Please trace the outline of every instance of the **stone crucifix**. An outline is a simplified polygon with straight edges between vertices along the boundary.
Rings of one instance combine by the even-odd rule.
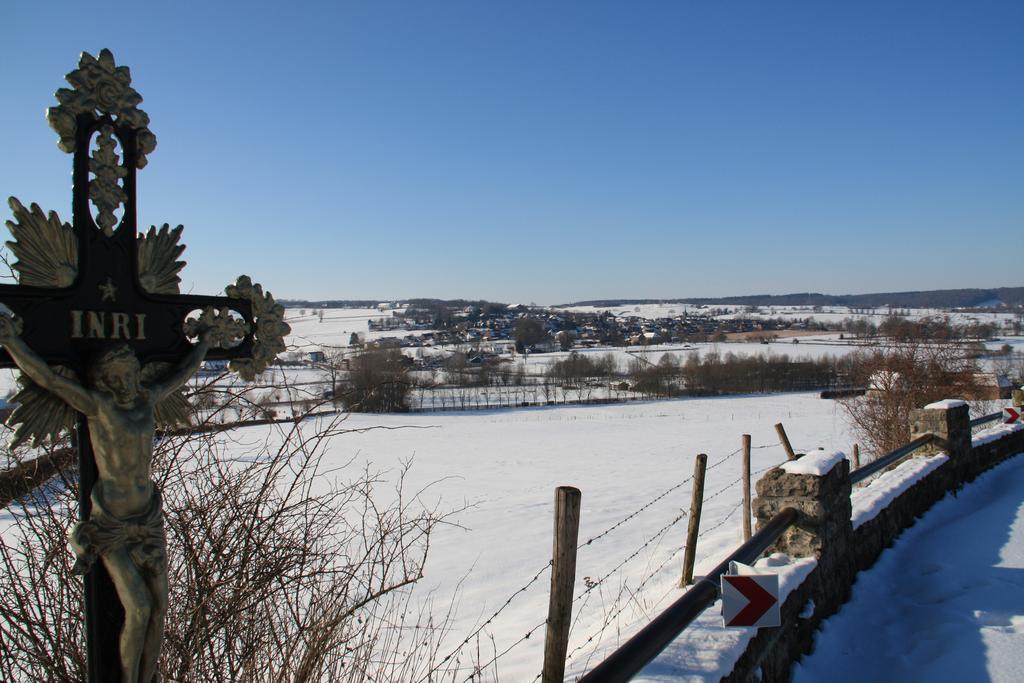
[[[6,222],[15,240],[6,244],[16,258],[17,285],[0,285],[0,300],[12,313],[0,313],[0,367],[20,367],[22,388],[12,401],[19,404],[8,421],[15,427],[13,442],[55,440],[70,431],[79,454],[79,521],[69,542],[79,558],[74,570],[85,574],[85,617],[90,681],[150,682],[156,672],[167,602],[167,564],[160,493],[150,478],[155,429],[188,422],[189,407],[179,389],[206,359],[231,359],[231,369],[249,381],[262,372],[284,348],[283,308],[245,275],[226,288],[226,297],[180,295],[181,225],[137,234],[135,178],[157,144],[126,66],[117,67],[108,49],[95,57],[83,52],[78,68],[66,76],[71,88],[57,90],[58,106],[47,109],[47,119],[60,137],[59,149],[73,154],[72,225],[11,198],[15,221]]]

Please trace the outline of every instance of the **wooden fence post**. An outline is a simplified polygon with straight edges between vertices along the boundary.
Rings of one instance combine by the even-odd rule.
[[[545,638],[544,659],[542,673],[542,683],[563,683],[565,663],[571,619],[580,515],[581,493],[578,488],[563,486],[555,490],[555,506],[550,598]]]
[[[751,525],[751,518],[752,514],[751,505],[751,472],[750,468],[751,448],[751,435],[747,434],[742,434],[742,478],[743,500],[743,534],[744,542],[750,540],[752,534]]]
[[[693,572],[695,560],[695,555],[703,498],[704,482],[707,459],[707,454],[697,454],[693,479],[693,488],[688,529],[684,557],[683,574],[680,583],[680,588],[684,588],[693,583]]]
[[[860,468],[860,459],[859,444],[854,443],[853,447],[853,451],[852,455],[853,463],[853,469],[855,470]]]
[[[797,459],[797,456],[794,451],[787,436],[782,423],[776,423],[775,429],[784,448],[787,454],[788,460],[792,461]]]

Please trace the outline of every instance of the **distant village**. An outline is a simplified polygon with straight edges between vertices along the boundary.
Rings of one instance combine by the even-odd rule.
[[[773,317],[773,311],[752,305],[740,310],[700,306],[676,312],[668,308],[669,316],[650,319],[633,312],[577,312],[516,304],[508,305],[485,302],[452,308],[443,302],[432,301],[426,304],[411,304],[403,308],[389,303],[377,304],[382,317],[368,321],[369,331],[383,333],[364,345],[368,348],[401,348],[458,345],[475,346],[481,351],[498,354],[512,352],[541,353],[583,348],[723,341],[740,338],[750,341],[767,343],[781,337],[797,337],[801,334],[820,331],[840,332],[855,337],[868,337],[878,333],[878,326],[859,316],[839,322],[824,322],[812,316],[822,308],[809,309],[807,318]],[[985,340],[1000,332],[996,325],[982,323],[964,331],[968,337]],[[909,315],[909,310],[891,309],[884,314],[894,316]],[[386,336],[388,331],[408,331],[416,334]],[[362,346],[364,341],[352,337],[350,346]]]
[[[514,349],[519,352],[540,353],[578,348],[720,341],[738,333],[769,340],[786,331],[827,330],[826,326],[811,319],[797,320],[792,319],[730,316],[727,309],[680,310],[679,314],[649,320],[637,314],[585,313],[524,306],[483,303],[454,309],[438,304],[390,309],[388,304],[380,304],[382,318],[369,321],[369,331],[418,331],[414,334],[381,337],[368,344],[380,348],[456,345],[477,345],[483,350],[499,354]]]

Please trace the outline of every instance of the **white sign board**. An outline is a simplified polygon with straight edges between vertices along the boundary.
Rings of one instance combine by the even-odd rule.
[[[781,625],[778,574],[733,575],[721,575],[721,588],[723,623],[724,627],[768,627]]]

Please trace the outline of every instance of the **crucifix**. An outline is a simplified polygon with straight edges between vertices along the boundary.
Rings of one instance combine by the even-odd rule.
[[[79,521],[69,540],[77,556],[76,571],[84,574],[88,681],[150,682],[157,666],[167,597],[167,566],[160,493],[151,480],[150,465],[156,428],[188,422],[189,407],[180,389],[205,359],[228,359],[231,370],[247,381],[256,378],[284,349],[283,337],[289,332],[281,306],[243,275],[220,296],[180,295],[181,227],[163,226],[138,235],[136,220],[136,171],[143,168],[157,144],[126,66],[116,66],[112,53],[103,49],[96,58],[83,52],[78,68],[65,77],[72,88],[57,90],[58,105],[47,110],[47,120],[60,137],[58,148],[73,155],[72,224],[62,223],[57,214],[10,199],[15,221],[6,221],[14,239],[6,244],[16,259],[17,285],[0,285],[0,300],[10,312],[0,313],[0,367],[17,367],[23,372],[10,423],[15,427],[13,445],[30,440],[34,444],[70,433],[79,455]]]

